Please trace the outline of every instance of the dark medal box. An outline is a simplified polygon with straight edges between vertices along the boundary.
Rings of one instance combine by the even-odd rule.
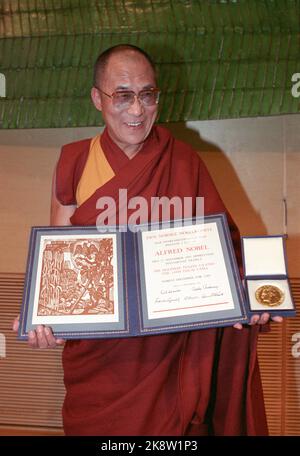
[[[285,237],[281,235],[274,236],[248,237],[242,237],[242,249],[245,278],[245,287],[249,305],[250,315],[257,313],[269,312],[273,315],[288,316],[296,316],[295,306],[291,292],[288,275],[287,268],[285,241]]]

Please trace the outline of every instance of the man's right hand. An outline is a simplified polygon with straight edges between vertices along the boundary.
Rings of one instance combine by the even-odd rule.
[[[51,327],[40,325],[33,331],[29,331],[28,336],[28,343],[31,348],[44,348],[42,349],[50,348],[54,348],[65,343],[64,339],[58,339],[54,337]],[[19,326],[19,316],[14,319],[13,325],[13,331],[18,332]]]
[[[51,213],[51,226],[71,226],[70,218],[74,213],[77,207],[76,205],[62,205],[58,200],[56,196],[56,171],[54,171],[52,183]],[[28,343],[31,348],[55,348],[56,346],[63,345],[65,341],[62,339],[58,339],[54,337],[51,327],[40,325],[33,331],[29,331],[28,336]],[[19,325],[19,316],[13,321],[13,330],[18,333]]]

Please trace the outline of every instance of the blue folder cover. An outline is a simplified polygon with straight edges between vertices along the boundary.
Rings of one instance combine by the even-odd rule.
[[[51,327],[55,336],[67,339],[104,338],[142,336],[231,325],[248,322],[248,310],[225,214],[218,214],[197,218],[131,226],[107,227],[33,227],[31,233],[23,300],[20,321],[19,338],[23,340],[28,338],[28,331],[35,329],[38,324],[43,324]],[[143,246],[143,233],[154,232],[201,224],[213,224],[216,228],[220,243],[232,300],[231,307],[209,310],[182,311],[180,315],[162,313],[161,318],[150,316],[148,305],[149,289],[152,285],[151,277],[147,276],[148,265]],[[186,309],[201,307],[201,303],[192,302]]]

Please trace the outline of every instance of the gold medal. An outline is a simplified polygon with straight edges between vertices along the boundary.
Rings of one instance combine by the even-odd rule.
[[[284,300],[285,296],[283,291],[278,287],[273,285],[263,285],[258,288],[255,293],[256,300],[261,304],[267,306],[271,307],[275,307],[281,305]]]

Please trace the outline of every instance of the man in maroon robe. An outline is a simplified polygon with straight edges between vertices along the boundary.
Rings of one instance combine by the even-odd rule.
[[[67,435],[245,435],[267,435],[267,427],[256,350],[259,325],[268,322],[269,314],[252,317],[252,324],[243,328],[240,326],[124,339],[98,340],[70,340],[65,343],[63,361],[66,396],[63,408],[64,429]],[[122,209],[118,199],[119,189],[127,189],[129,199],[141,195],[149,204],[153,196],[180,197],[179,198],[203,196],[205,214],[227,212],[206,168],[196,152],[189,146],[173,138],[166,129],[154,125],[157,114],[158,93],[153,62],[143,51],[133,46],[121,45],[110,49],[101,55],[96,62],[94,86],[91,95],[95,107],[102,112],[106,127],[100,139],[79,141],[63,147],[53,180],[52,225],[95,225],[102,209],[96,204],[101,197],[112,197],[116,203],[117,216]],[[41,326],[29,334],[29,342],[32,347],[50,348],[64,342],[53,337],[51,328]],[[93,146],[97,147],[95,161],[102,152],[103,173],[97,177],[90,163]],[[239,233],[228,212],[227,215],[237,257],[240,262]]]

